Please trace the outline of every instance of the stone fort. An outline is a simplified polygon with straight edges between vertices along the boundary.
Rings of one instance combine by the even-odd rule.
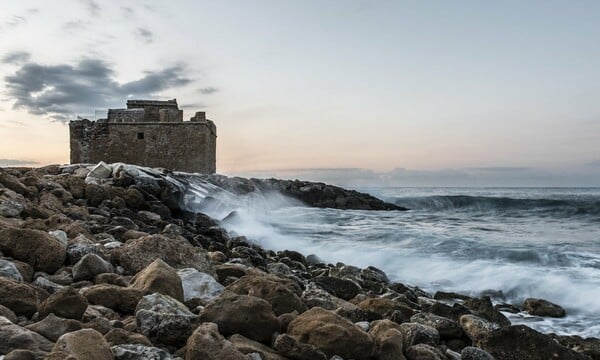
[[[205,173],[214,173],[216,169],[216,125],[206,118],[205,112],[198,112],[188,121],[183,121],[183,110],[179,109],[176,99],[166,101],[144,100],[128,100],[126,109],[109,109],[107,119],[92,121],[85,119],[71,121],[69,125],[70,131],[70,163],[96,163],[102,161],[109,163],[122,162],[150,167],[160,167],[179,171]]]

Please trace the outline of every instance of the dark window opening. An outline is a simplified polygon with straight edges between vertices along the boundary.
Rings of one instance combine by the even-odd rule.
[[[137,135],[137,139],[144,139],[144,133],[142,132],[138,132]]]

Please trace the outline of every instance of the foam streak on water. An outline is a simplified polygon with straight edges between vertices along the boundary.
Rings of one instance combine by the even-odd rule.
[[[313,253],[330,262],[338,261],[363,267],[373,265],[382,269],[394,280],[420,286],[431,291],[440,290],[465,292],[476,295],[485,290],[501,290],[505,296],[494,300],[520,304],[526,297],[539,297],[561,304],[570,316],[563,319],[544,319],[521,314],[509,315],[513,323],[525,323],[544,332],[600,337],[600,189],[494,189],[402,188],[368,189],[375,195],[413,209],[407,212],[360,211],[306,208],[278,194],[249,194],[242,197],[222,191],[212,185],[196,183],[197,189],[188,196],[189,207],[221,219],[228,230],[245,236],[272,250],[295,249],[307,254]]]

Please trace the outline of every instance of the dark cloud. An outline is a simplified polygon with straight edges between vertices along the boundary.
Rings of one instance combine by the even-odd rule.
[[[214,87],[203,87],[205,88],[201,88],[198,90],[200,93],[205,95],[212,94],[218,91],[218,89]]]
[[[477,171],[494,172],[509,172],[522,171],[526,171],[530,169],[526,167],[507,167],[499,166],[497,167],[470,167],[466,169],[469,170]]]
[[[73,65],[68,64],[58,65],[46,65],[33,62],[28,62],[22,65],[15,73],[4,78],[7,94],[14,102],[12,107],[24,109],[33,114],[48,116],[56,120],[65,121],[73,118],[74,114],[81,113],[86,113],[95,108],[103,108],[121,106],[126,97],[139,97],[156,98],[156,93],[166,89],[182,86],[193,81],[184,75],[185,67],[180,64],[156,71],[146,71],[140,79],[125,83],[120,83],[115,80],[115,73],[110,64],[98,59],[84,59]]]
[[[153,32],[148,29],[140,27],[141,28],[137,28],[136,32],[137,36],[141,38],[146,44],[149,44],[153,42]]]
[[[27,165],[31,165],[38,164],[38,162],[34,161],[25,160],[13,159],[0,159],[0,167],[22,166]]]
[[[28,61],[30,57],[29,53],[25,51],[14,51],[6,54],[2,57],[1,62],[7,64],[19,64]]]
[[[9,29],[11,29],[23,24],[28,20],[25,16],[18,15],[14,15],[4,22],[3,27],[5,27]]]

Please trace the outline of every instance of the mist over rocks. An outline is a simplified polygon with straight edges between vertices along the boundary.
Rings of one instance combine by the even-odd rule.
[[[246,179],[184,174],[123,164],[101,164],[91,171],[96,165],[51,166],[40,168],[0,168],[0,278],[0,357],[36,359],[90,358],[107,359],[244,359],[279,360],[340,359],[344,360],[423,359],[495,359],[499,360],[600,359],[600,340],[544,334],[523,326],[513,326],[487,297],[476,298],[461,294],[439,292],[435,295],[389,278],[384,272],[372,266],[361,268],[342,263],[330,264],[292,249],[277,252],[261,247],[248,238],[225,231],[222,221],[194,211],[198,201],[221,202],[210,191],[219,191],[231,201],[243,201],[244,196],[276,193],[311,206],[369,210],[402,210],[368,195],[323,184],[298,181]],[[562,316],[562,307],[539,299],[527,299],[526,310],[539,316]],[[522,304],[503,304],[517,308]]]

